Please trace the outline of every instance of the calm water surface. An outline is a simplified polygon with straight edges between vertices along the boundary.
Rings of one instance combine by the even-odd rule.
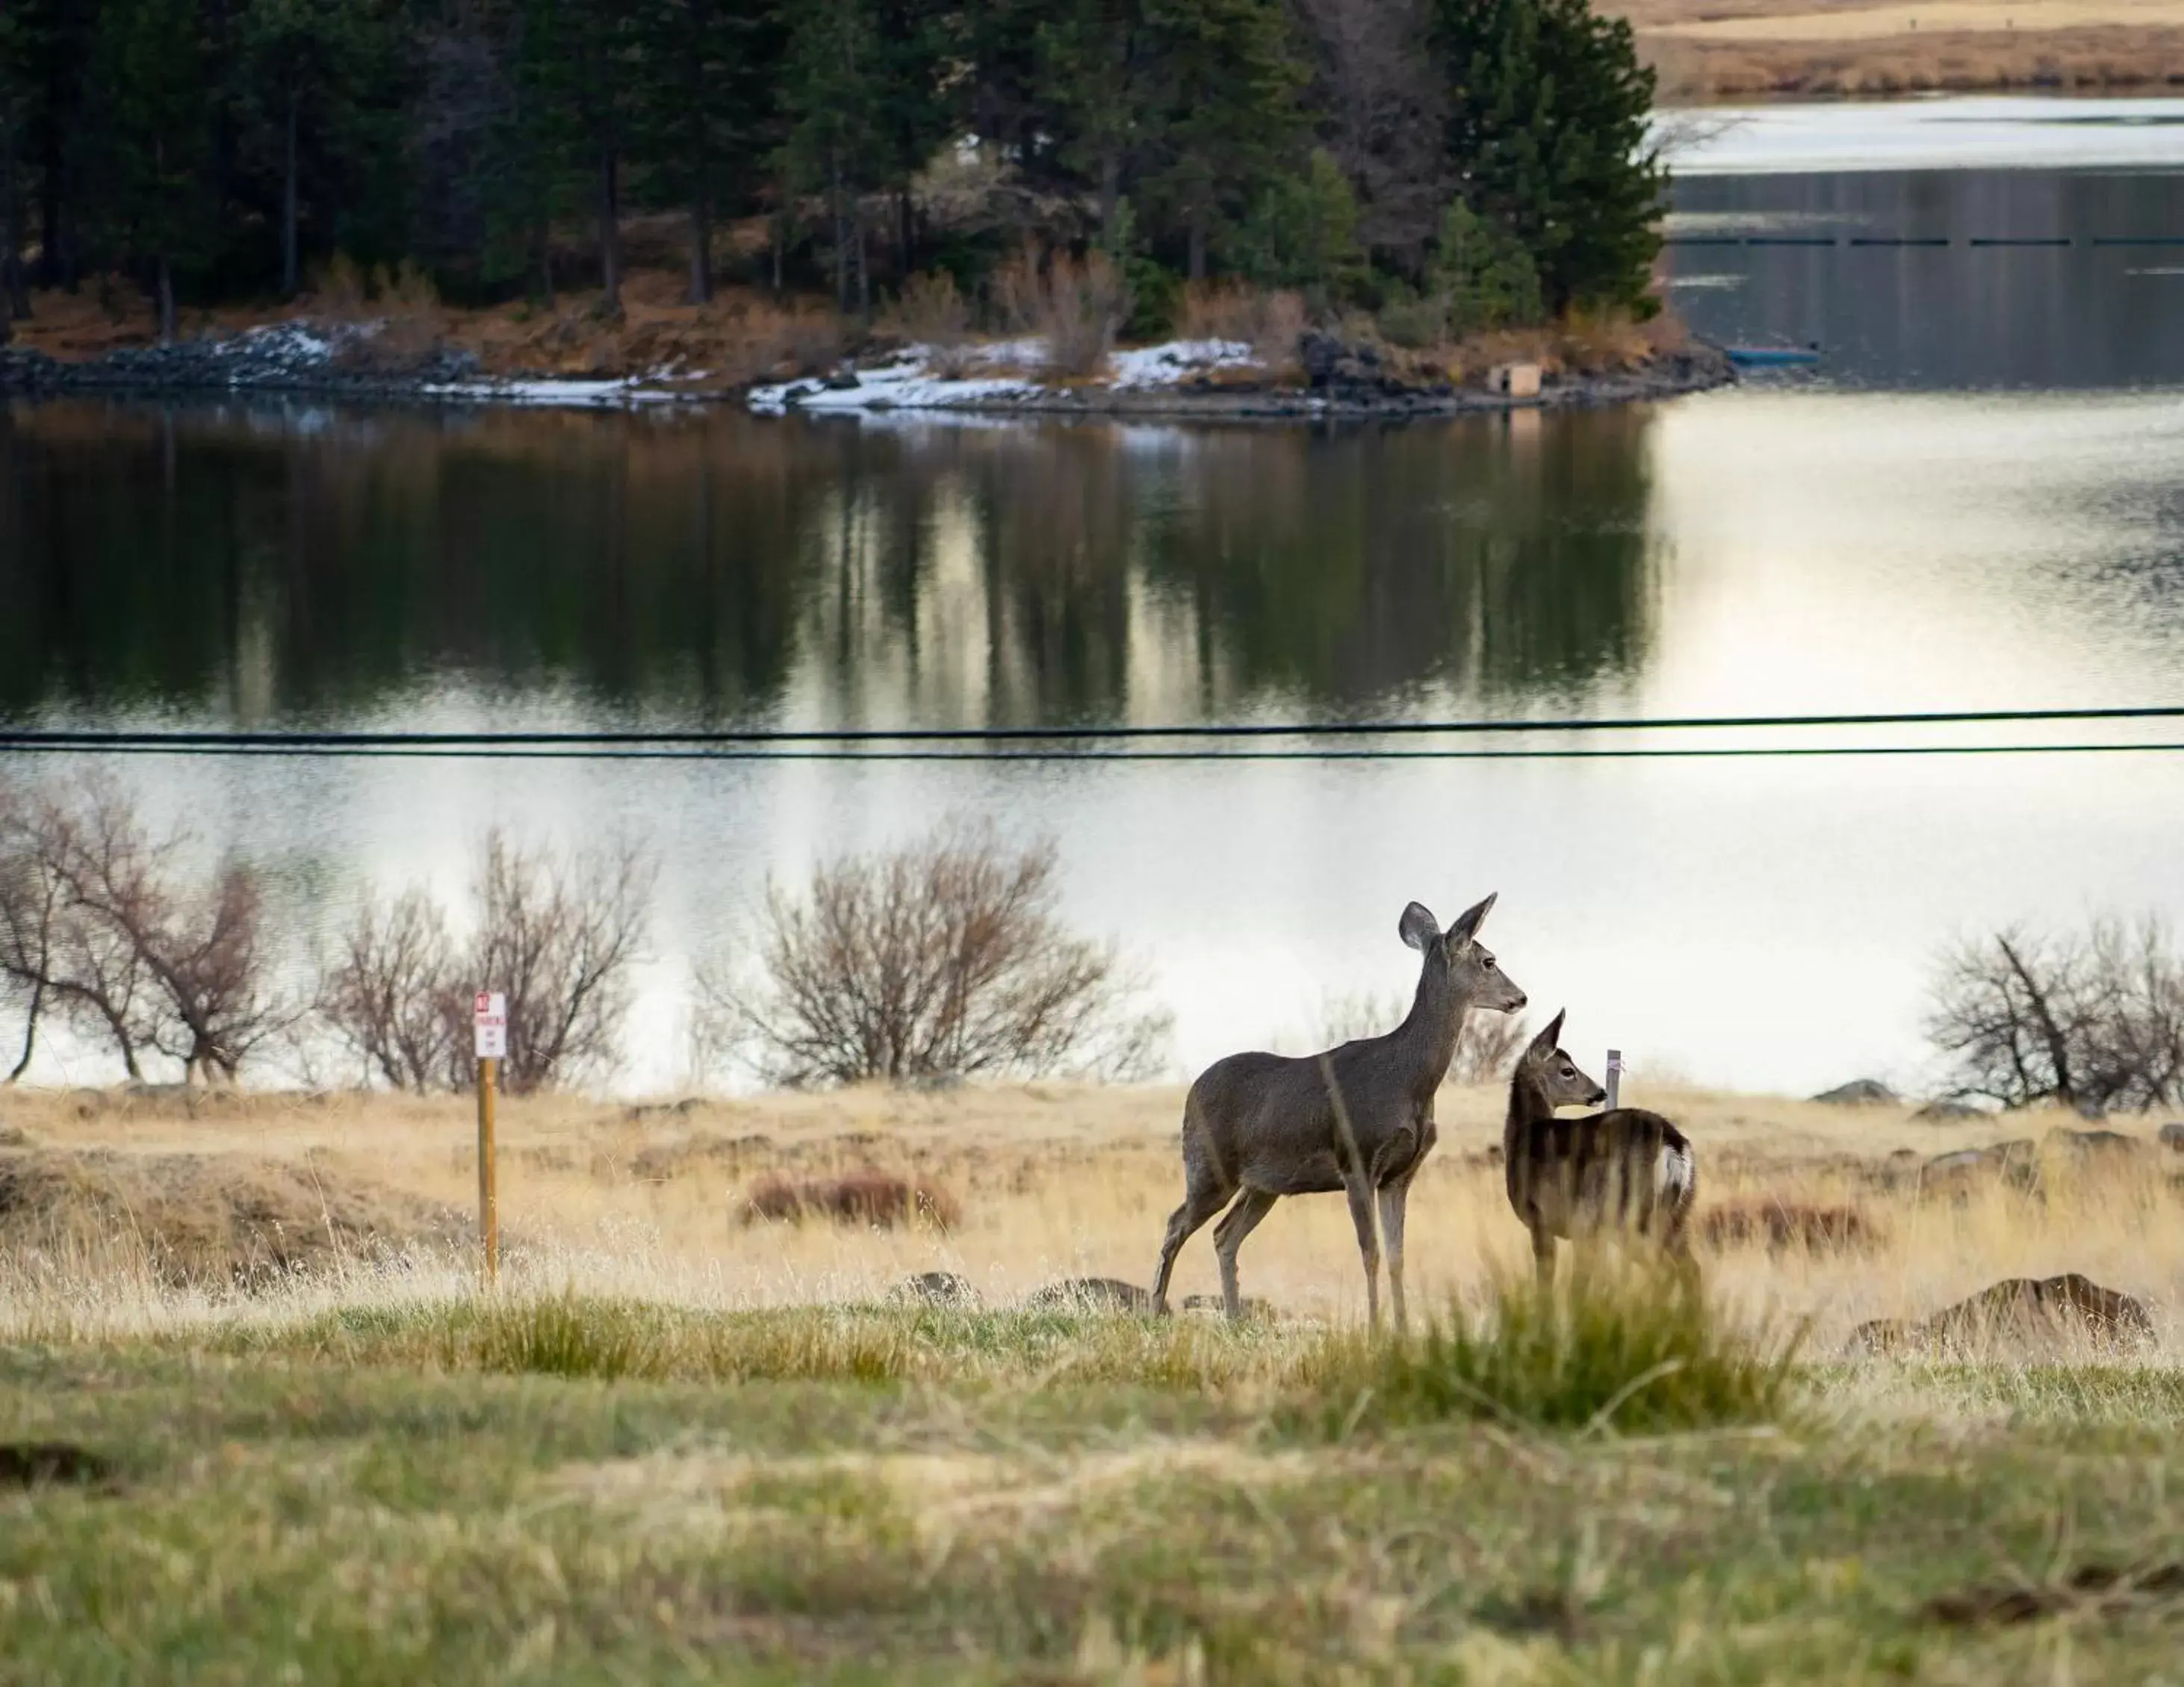
[[[2015,251],[1989,271],[1962,245],[1943,252],[1703,248],[1674,253],[1678,302],[1704,329],[1823,340],[1830,376],[1612,414],[1399,428],[1231,430],[63,404],[0,413],[0,712],[16,721],[269,726],[929,725],[1875,710],[2184,701],[2184,282],[2076,252]],[[661,1088],[682,1078],[682,983],[691,956],[735,936],[766,875],[959,811],[1060,836],[1072,912],[1144,955],[1178,1018],[1179,1067],[1268,1040],[1303,1046],[1329,993],[1405,988],[1412,972],[1394,922],[1412,896],[1443,914],[1497,888],[1496,949],[1543,1009],[1568,1003],[1575,1046],[1624,1045],[1638,1069],[1752,1086],[1808,1088],[1866,1071],[1916,1083],[1926,963],[1953,933],[2150,907],[2184,917],[2176,850],[2184,784],[2174,756],[1878,760],[1038,766],[131,760],[118,766],[151,805],[264,860],[320,929],[337,926],[365,881],[461,886],[476,837],[493,821],[576,843],[627,829],[660,850],[664,903],[626,1088]],[[2184,232],[2177,174],[2093,170],[1699,177],[1680,189],[1688,217],[1895,228],[2086,227],[2130,214]],[[48,1077],[106,1077],[95,1060],[60,1047]]]

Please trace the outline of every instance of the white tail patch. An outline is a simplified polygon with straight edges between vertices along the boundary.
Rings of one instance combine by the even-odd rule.
[[[1663,1144],[1659,1152],[1655,1170],[1656,1191],[1659,1195],[1680,1197],[1690,1189],[1692,1180],[1692,1159],[1688,1149]]]

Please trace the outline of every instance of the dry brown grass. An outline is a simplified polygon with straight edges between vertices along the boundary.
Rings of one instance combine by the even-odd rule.
[[[1073,1275],[1148,1281],[1162,1225],[1179,1194],[1177,1089],[1031,1083],[933,1094],[866,1088],[631,1108],[560,1097],[504,1104],[499,1194],[517,1281],[706,1306],[758,1306],[878,1297],[914,1272],[960,1272],[994,1305]],[[1803,1102],[1634,1088],[1630,1099],[1668,1111],[1699,1146],[1705,1212],[1746,1207],[1858,1211],[1865,1228],[1848,1246],[1819,1235],[1782,1247],[1764,1220],[1702,1252],[1713,1292],[1734,1307],[1814,1317],[1815,1350],[1830,1351],[1867,1318],[1924,1315],[2003,1278],[2075,1271],[2150,1302],[2164,1346],[2176,1350],[2184,1298],[2184,1157],[2153,1145],[2153,1120],[2124,1127],[2144,1150],[2099,1155],[2035,1150],[2043,1174],[1923,1185],[1916,1170],[1940,1152],[2031,1138],[2081,1122],[2060,1114],[1929,1125],[1902,1108],[1836,1109]],[[171,1095],[46,1091],[7,1097],[0,1114],[39,1156],[98,1155],[139,1168],[134,1189],[165,1184],[169,1211],[255,1175],[309,1191],[370,1188],[428,1210],[470,1211],[475,1199],[474,1122],[465,1100],[388,1096]],[[1524,1236],[1507,1210],[1497,1158],[1502,1097],[1496,1088],[1449,1088],[1440,1103],[1443,1140],[1413,1192],[1408,1272],[1415,1300],[1484,1296],[1493,1272],[1522,1264]],[[159,1322],[187,1311],[146,1262],[142,1205],[134,1221],[76,1230],[73,1272],[25,1272],[22,1250],[0,1243],[0,1329],[86,1316],[77,1294],[103,1319]],[[1354,1239],[1341,1201],[1318,1197],[1281,1202],[1244,1252],[1244,1288],[1293,1315],[1356,1320],[1364,1311]],[[740,1222],[749,1194],[767,1178],[815,1181],[869,1171],[951,1191],[962,1211],[950,1228]],[[295,1291],[331,1297],[439,1292],[461,1285],[469,1266],[459,1252],[391,1276]],[[1178,1294],[1217,1289],[1210,1240],[1202,1233],[1184,1252]],[[205,1168],[194,1183],[174,1175],[187,1162]]]
[[[1234,341],[1251,345],[1260,365],[1280,376],[1296,373],[1300,339],[1308,323],[1302,296],[1290,291],[1268,292],[1231,281],[1193,282],[1185,287],[1174,326],[1182,339]]]
[[[1821,3],[1821,0],[1610,0],[1605,9],[1630,19],[1637,31],[1641,53],[1658,72],[1660,97],[1669,104],[1769,93],[1877,95],[1931,90],[1965,91],[2025,87],[2119,89],[2184,82],[2184,0],[1873,0],[1873,3]]]
[[[683,303],[684,276],[671,270],[638,270],[626,278],[620,319],[603,316],[596,293],[564,293],[552,310],[521,302],[475,310],[442,306],[419,278],[389,277],[382,297],[337,287],[295,309],[235,306],[181,312],[179,337],[224,336],[298,315],[343,321],[385,318],[392,353],[421,352],[439,342],[476,353],[488,374],[609,379],[658,376],[663,386],[695,394],[727,393],[755,381],[819,373],[838,361],[851,343],[850,328],[831,308],[811,300],[778,301],[752,289],[725,289],[708,305]],[[91,359],[118,348],[149,345],[157,338],[150,303],[131,283],[117,281],[108,287],[36,292],[31,320],[16,325],[16,344],[65,360]]]
[[[961,1224],[961,1205],[939,1184],[866,1167],[832,1178],[798,1179],[771,1175],[756,1182],[746,1195],[743,1213],[745,1222],[799,1222],[815,1219],[861,1228],[891,1229],[923,1224],[944,1233]]]

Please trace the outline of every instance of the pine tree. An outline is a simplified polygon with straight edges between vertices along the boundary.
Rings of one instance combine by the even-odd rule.
[[[208,190],[211,131],[205,93],[208,69],[201,19],[194,0],[105,0],[91,75],[96,112],[96,164],[108,243],[149,270],[162,343],[175,337],[176,270],[202,262],[211,245],[213,222]]]
[[[30,81],[25,72],[25,32],[20,19],[12,12],[0,11],[0,346],[12,339],[12,323],[31,315],[27,281],[22,259],[23,236],[21,153],[30,103]]]
[[[1658,239],[1652,229],[1665,177],[1645,137],[1654,77],[1639,64],[1628,23],[1596,17],[1585,0],[1437,0],[1437,42],[1451,86],[1447,151],[1467,203],[1512,231],[1532,255],[1550,309],[1560,313],[1578,303],[1639,304]]]
[[[886,137],[881,47],[869,0],[810,0],[792,35],[783,89],[789,127],[783,155],[791,186],[823,192],[827,203],[837,308],[870,314],[871,293],[866,237],[859,202],[863,193],[881,184]]]
[[[1033,97],[1045,120],[1038,127],[1055,138],[1055,162],[1072,184],[1089,187],[1095,194],[1101,242],[1112,245],[1123,197],[1135,181],[1156,94],[1150,80],[1150,35],[1139,0],[1065,0],[1038,25]]]
[[[717,218],[741,207],[754,192],[753,166],[768,150],[784,40],[777,14],[743,0],[642,0],[632,28],[646,72],[638,83],[634,132],[636,153],[646,169],[654,200],[684,209],[690,220],[689,300],[703,303],[713,296],[710,242]]]
[[[277,137],[281,237],[281,293],[293,298],[301,286],[302,183],[309,129],[317,129],[332,145],[327,149],[354,153],[354,136],[341,134],[344,118],[370,79],[376,48],[367,10],[348,0],[250,0],[240,28],[244,67],[243,81]]]
[[[1285,10],[1278,0],[1144,0],[1147,59],[1154,90],[1150,125],[1159,159],[1142,186],[1141,198],[1179,230],[1185,247],[1186,274],[1195,281],[1206,275],[1209,246],[1222,225],[1242,210],[1287,160],[1299,132],[1305,70],[1294,48]]]
[[[541,150],[549,177],[558,181],[589,178],[593,196],[605,313],[621,314],[621,255],[619,237],[622,178],[638,88],[644,74],[628,8],[616,0],[523,0],[519,85],[532,143]]]

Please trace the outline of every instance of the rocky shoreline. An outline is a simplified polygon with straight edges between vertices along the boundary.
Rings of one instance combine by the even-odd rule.
[[[471,352],[443,346],[401,359],[309,325],[283,324],[223,339],[118,349],[95,359],[69,362],[35,350],[0,347],[0,398],[258,396],[337,402],[604,409],[737,404],[762,414],[879,414],[915,412],[1184,420],[1362,420],[1424,418],[1520,409],[1591,408],[1657,400],[1731,384],[1736,372],[1719,348],[1697,343],[1635,368],[1593,373],[1546,373],[1537,395],[1518,398],[1443,380],[1418,380],[1383,362],[1373,348],[1308,334],[1301,348],[1305,386],[1262,380],[1232,359],[1195,366],[1157,348],[1117,354],[1133,361],[1106,383],[1048,384],[1035,378],[950,380],[925,377],[913,348],[889,362],[755,389],[707,387],[670,375],[598,378],[490,376]],[[1175,366],[1149,380],[1134,373],[1164,359]]]

